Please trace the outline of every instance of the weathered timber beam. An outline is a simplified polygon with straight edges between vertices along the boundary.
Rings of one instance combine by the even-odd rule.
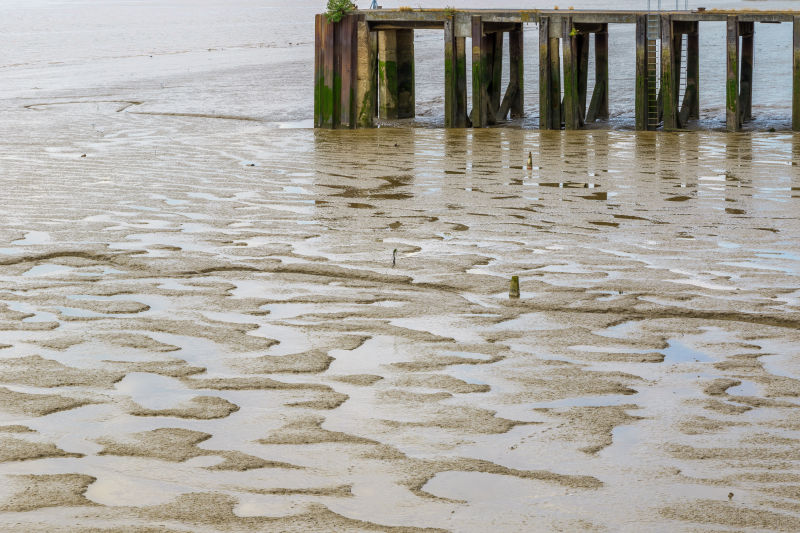
[[[461,128],[466,127],[467,122],[466,101],[466,72],[465,39],[461,37],[457,37],[455,31],[455,17],[446,22],[445,29],[445,127]]]
[[[635,75],[636,79],[635,86],[635,130],[647,130],[649,121],[648,118],[648,68],[647,45],[647,15],[638,15],[636,25],[636,62]]]
[[[539,127],[543,130],[552,129],[552,121],[551,117],[552,113],[551,91],[550,62],[550,47],[549,28],[550,18],[542,18],[539,24]]]
[[[397,79],[398,101],[398,118],[411,118],[415,117],[415,63],[414,30],[397,30]]]
[[[739,110],[741,123],[752,120],[752,86],[754,54],[754,22],[740,22],[741,44],[740,73],[740,81]]]
[[[496,32],[492,34],[486,35],[487,39],[491,35],[491,40],[488,44],[490,57],[489,59],[492,73],[488,88],[492,107],[495,111],[495,115],[500,106],[503,94],[502,90],[503,52],[504,44],[503,33]],[[499,118],[495,116],[495,121]]]
[[[485,92],[484,88],[485,68],[482,55],[483,45],[483,24],[480,16],[472,16],[472,80],[473,86],[472,95],[473,105],[471,118],[473,127],[482,128],[488,126],[488,117],[486,111],[487,107],[484,97]]]
[[[793,62],[792,106],[792,131],[800,131],[800,16],[795,16],[793,20]]]
[[[609,115],[608,106],[609,97],[608,82],[608,38],[607,25],[603,30],[595,33],[595,84],[590,104],[586,116],[586,122],[593,122],[598,118],[607,119]]]
[[[569,17],[564,17],[562,29],[563,55],[564,89],[563,107],[564,109],[564,123],[565,129],[570,130],[579,129],[582,124],[582,109],[579,102],[579,51],[577,46],[576,37],[572,31],[572,19]]]
[[[378,73],[379,95],[379,119],[398,119],[398,85],[397,30],[378,31]]]
[[[400,21],[396,22],[374,22],[370,24],[371,31],[402,30],[425,29],[439,30],[444,29],[444,22],[405,22]]]
[[[663,119],[663,129],[668,131],[679,129],[677,102],[678,76],[681,69],[675,69],[676,52],[672,29],[672,21],[669,15],[661,15],[661,84]],[[681,58],[678,53],[677,58]]]
[[[510,108],[511,118],[520,118],[524,116],[524,80],[525,76],[524,67],[524,40],[523,25],[519,23],[514,30],[509,33],[509,52],[510,80],[509,85],[515,87],[515,94],[511,99]]]
[[[699,23],[695,22],[692,30],[687,37],[687,78],[686,82],[687,90],[692,89],[693,98],[688,115],[688,119],[700,119],[699,90]]]
[[[588,79],[588,71],[590,44],[590,34],[579,34],[574,36],[575,42],[575,50],[577,53],[577,71],[578,75],[577,79],[578,87],[578,106],[582,124],[586,115],[587,103]]]
[[[346,15],[335,26],[335,43],[339,58],[338,76],[340,80],[339,93],[339,104],[338,125],[347,128],[354,128],[356,124],[356,102],[357,50],[357,33],[358,15]]]
[[[739,106],[739,26],[737,16],[728,16],[726,23],[727,27],[726,36],[726,68],[727,72],[726,81],[726,127],[728,131],[736,132],[741,128]]]
[[[377,59],[376,50],[373,46],[373,41],[377,36],[369,28],[363,15],[359,15],[357,30],[357,97],[356,119],[358,127],[370,127],[374,126],[374,120],[377,97],[377,82],[376,73]]]

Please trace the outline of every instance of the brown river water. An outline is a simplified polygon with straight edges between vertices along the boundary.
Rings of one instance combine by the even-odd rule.
[[[290,29],[275,23],[278,2],[197,2],[89,3],[14,0],[4,6],[3,31],[19,45],[0,57],[0,444],[0,529],[6,531],[794,531],[800,530],[800,223],[799,136],[786,132],[719,133],[712,105],[701,131],[665,134],[630,132],[623,116],[613,129],[563,133],[511,128],[447,131],[436,127],[436,98],[422,86],[420,126],[356,131],[317,131],[300,127],[310,119],[309,15],[322,8],[308,1],[287,10]],[[784,125],[789,107],[781,100],[774,108],[755,129]],[[509,299],[509,279],[520,276],[521,298]]]

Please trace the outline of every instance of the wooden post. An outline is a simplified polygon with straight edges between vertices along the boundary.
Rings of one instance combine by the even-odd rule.
[[[552,129],[561,129],[563,122],[563,114],[561,100],[561,61],[560,52],[561,38],[559,30],[565,22],[559,20],[559,24],[554,24],[551,20],[549,41],[550,41],[549,49],[550,85],[551,115],[551,119]]]
[[[473,127],[481,128],[488,126],[488,117],[486,111],[486,88],[484,82],[485,77],[488,75],[483,52],[484,45],[483,24],[482,20],[480,16],[472,16],[472,75],[473,91],[472,98],[473,102],[472,117],[472,123]]]
[[[337,112],[339,107],[335,97],[335,85],[334,81],[335,73],[335,36],[334,25],[323,15],[317,15],[317,33],[316,37],[317,57],[315,61],[317,65],[315,95],[315,123],[318,127],[327,128],[333,128],[338,117]]]
[[[686,90],[688,96],[691,92],[691,100],[688,101],[689,105],[687,119],[700,119],[699,110],[699,22],[690,23],[692,27],[687,38],[687,71]]]
[[[385,30],[378,32],[378,73],[379,95],[379,118],[384,119],[398,119],[398,80],[397,57],[397,30]]]
[[[483,93],[482,98],[487,119],[487,125],[492,125],[496,124],[496,113],[499,106],[495,106],[494,76],[496,43],[498,35],[496,32],[486,33],[486,29],[484,25],[484,32],[481,43],[481,58],[482,80],[481,84]]]
[[[608,103],[609,101],[608,78],[608,25],[603,23],[603,29],[595,34],[595,86],[586,119],[587,122],[593,122],[598,118],[608,119],[609,115]]]
[[[335,25],[336,33],[336,47],[339,61],[338,78],[340,79],[338,125],[347,128],[354,128],[356,124],[356,101],[357,49],[357,15],[347,15],[342,18],[340,22]]]
[[[414,30],[396,30],[397,56],[397,64],[398,118],[411,118],[415,117],[415,70],[414,63],[415,59],[414,48]]]
[[[752,90],[754,34],[754,22],[740,22],[741,44],[740,90],[739,109],[741,123],[752,119]]]
[[[374,127],[374,119],[375,100],[377,99],[376,68],[377,59],[372,46],[373,31],[371,32],[365,15],[359,15],[357,26],[357,68],[356,121],[358,127]]]
[[[793,72],[792,115],[792,131],[800,131],[800,16],[793,16]]]
[[[456,92],[457,88],[456,69],[455,64],[456,60],[455,55],[455,17],[452,15],[446,18],[444,25],[444,68],[445,86],[444,90],[445,114],[445,127],[450,128],[455,127],[456,117],[455,106],[456,108]]]
[[[322,127],[324,121],[322,117],[322,98],[324,82],[323,56],[322,52],[323,48],[322,35],[322,22],[324,15],[317,14],[315,17],[315,55],[314,78],[314,127]]]
[[[510,110],[511,118],[520,118],[524,116],[524,42],[523,25],[519,24],[509,34],[509,62],[510,86],[515,86],[515,94],[511,97]]]
[[[489,90],[492,108],[495,112],[493,115],[496,115],[496,111],[500,108],[501,100],[503,96],[502,76],[503,64],[504,32],[497,32],[492,34],[493,38],[492,46],[488,51],[491,57],[490,61],[492,73],[489,85]]]
[[[663,126],[664,130],[675,130],[679,128],[677,104],[677,97],[679,69],[675,69],[676,54],[675,47],[675,40],[673,37],[673,24],[670,15],[661,15],[661,43],[662,47],[661,58],[661,67],[662,79],[661,88],[663,112]],[[677,54],[678,61],[681,56]]]
[[[467,107],[465,37],[456,37],[455,22],[455,17],[449,17],[445,22],[445,127],[462,128],[467,126]]]
[[[586,33],[579,33],[575,38],[575,50],[577,53],[577,59],[578,75],[577,80],[578,92],[578,107],[582,125],[586,115],[587,103],[588,81],[588,71],[590,44],[590,34]]]
[[[648,118],[648,81],[647,36],[647,15],[636,15],[636,75],[635,94],[635,130],[647,130],[649,121]]]
[[[572,17],[567,17],[563,19],[562,34],[562,38],[564,47],[563,52],[564,90],[564,124],[566,130],[580,129],[581,122],[578,87],[578,52],[576,45],[576,41],[573,30]]]
[[[550,72],[550,48],[549,29],[550,17],[542,17],[539,22],[539,126],[541,130],[554,129],[552,126],[552,103],[550,97],[551,92],[550,87],[551,83]]]
[[[740,121],[739,104],[739,30],[738,17],[734,16],[727,16],[726,60],[727,69],[726,88],[726,126],[728,131],[738,131],[741,125]]]

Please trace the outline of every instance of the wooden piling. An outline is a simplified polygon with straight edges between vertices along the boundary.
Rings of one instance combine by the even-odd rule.
[[[341,80],[338,92],[339,109],[337,125],[346,128],[354,128],[356,124],[356,102],[357,48],[357,31],[358,17],[354,15],[349,15],[342,18],[339,23],[335,25],[335,44],[339,61],[337,77]]]
[[[519,276],[512,276],[511,278],[509,290],[509,298],[520,298],[520,291]]]
[[[523,25],[519,24],[509,34],[509,68],[510,81],[509,86],[513,88],[513,96],[509,97],[511,101],[509,106],[511,118],[520,118],[524,116],[524,89],[525,85],[524,80],[524,42]]]
[[[597,118],[608,119],[609,115],[609,111],[608,104],[609,100],[608,77],[608,25],[603,23],[603,29],[595,33],[595,86],[593,92],[591,101],[586,116],[586,122],[594,122]]]
[[[741,38],[740,81],[739,109],[740,123],[747,121],[752,120],[752,87],[754,52],[754,22],[739,22]]]
[[[792,105],[792,131],[800,131],[800,16],[793,16],[793,82]]]
[[[691,29],[687,37],[687,49],[686,90],[685,103],[688,104],[686,120],[700,118],[699,111],[699,22],[691,22]]]
[[[450,16],[445,20],[444,29],[444,60],[445,82],[445,93],[444,97],[445,107],[445,127],[450,128],[455,127],[456,119],[455,115],[457,82],[456,76],[455,57],[455,16]]]
[[[734,16],[727,16],[726,61],[727,70],[726,87],[726,127],[728,131],[734,132],[740,130],[739,93],[739,30],[738,17]]]
[[[549,28],[551,19],[548,17],[543,17],[539,23],[539,126],[541,130],[555,129],[552,124],[552,111],[553,105],[550,97],[551,91],[550,48]]]
[[[379,118],[392,120],[398,118],[398,84],[397,61],[397,30],[385,30],[378,32],[378,74],[379,96]]]
[[[319,127],[328,128],[335,128],[335,117],[337,117],[338,106],[335,96],[335,36],[334,25],[323,15],[317,15],[317,30],[316,41],[318,52],[317,60],[315,96],[315,122]]]
[[[409,29],[407,30],[396,30],[397,56],[397,86],[398,96],[397,103],[398,109],[397,113],[399,118],[411,118],[415,117],[415,60],[414,37],[414,30]]]
[[[377,96],[377,83],[376,72],[377,58],[371,42],[377,37],[370,30],[365,15],[359,15],[357,23],[357,72],[356,81],[357,85],[356,98],[356,123],[358,127],[373,127]]]
[[[472,46],[472,82],[473,86],[472,97],[473,102],[472,117],[472,126],[478,128],[488,127],[488,118],[486,110],[486,98],[488,97],[485,85],[485,77],[488,75],[483,51],[484,47],[483,23],[481,16],[473,16],[471,20]]]
[[[578,108],[582,126],[586,115],[587,103],[588,81],[588,71],[590,44],[590,34],[586,33],[579,33],[575,37],[575,50],[577,53],[577,82]]]
[[[502,80],[503,64],[504,36],[503,32],[496,32],[492,34],[492,46],[489,50],[492,74],[489,85],[489,89],[491,108],[494,112],[490,118],[497,120],[496,114],[500,107],[503,94]]]
[[[577,45],[575,37],[575,33],[571,17],[566,17],[562,23],[563,61],[564,83],[564,96],[563,100],[564,114],[564,125],[565,129],[570,130],[579,129],[582,121],[578,88],[579,66]]]
[[[678,88],[678,77],[681,69],[675,69],[676,58],[680,58],[679,52],[676,54],[672,17],[668,15],[661,15],[661,86],[663,117],[663,129],[668,131],[679,129],[677,102]]]
[[[647,51],[647,16],[643,14],[636,16],[636,66],[635,75],[636,79],[635,88],[635,130],[647,130],[649,121],[648,118],[648,74]]]

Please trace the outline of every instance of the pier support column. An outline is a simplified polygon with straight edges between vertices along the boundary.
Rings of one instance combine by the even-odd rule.
[[[487,53],[484,49],[485,45],[483,31],[483,24],[481,16],[473,16],[471,20],[472,40],[472,83],[473,87],[472,96],[473,107],[471,117],[473,127],[479,128],[488,127],[488,122],[487,108],[488,104],[488,65],[485,64]]]
[[[635,75],[636,79],[635,84],[635,130],[647,130],[649,122],[648,107],[648,65],[647,42],[647,15],[636,15],[636,66]]]
[[[595,33],[595,86],[586,116],[586,122],[594,122],[597,118],[608,119],[609,115],[608,103],[609,99],[608,76],[608,24],[602,24],[602,30]]]
[[[359,15],[347,15],[337,23],[332,23],[323,15],[318,15],[315,21],[315,89],[314,122],[316,127],[329,128],[354,128],[357,124],[357,106],[358,65],[357,59]]]
[[[480,16],[472,16],[472,40],[473,98],[472,121],[473,127],[485,127],[496,123],[501,105],[502,87],[502,65],[503,31],[487,31],[487,27]]]
[[[393,119],[410,118],[415,116],[414,74],[414,35],[413,30],[385,30],[378,33],[379,105],[379,116],[383,119]]]
[[[491,76],[488,89],[491,106],[489,115],[490,123],[495,123],[498,117],[496,116],[500,106],[503,93],[502,81],[504,37],[503,32],[492,32],[483,37],[487,39],[486,48],[490,55],[488,58],[491,70]]]
[[[467,102],[466,79],[466,58],[465,37],[456,37],[455,24],[455,17],[449,17],[445,22],[445,127],[452,128],[462,128],[467,126]]]
[[[562,23],[563,61],[564,83],[564,96],[563,101],[564,127],[568,130],[579,129],[582,124],[582,109],[579,96],[579,58],[578,39],[570,17],[566,17]]]
[[[792,131],[800,131],[800,16],[793,16],[793,74],[792,119]]]
[[[739,101],[740,123],[752,120],[752,87],[754,51],[754,22],[739,22],[739,29],[742,39],[741,43],[740,76],[740,97]]]
[[[726,60],[727,69],[726,88],[726,124],[727,130],[732,132],[737,131],[741,128],[739,105],[739,28],[738,17],[734,16],[727,16]]]
[[[686,91],[684,99],[684,105],[688,104],[687,120],[692,119],[696,120],[700,118],[699,93],[699,22],[692,22],[690,31],[687,38],[687,68]]]
[[[376,75],[377,55],[377,47],[372,44],[377,41],[377,35],[371,31],[364,15],[359,15],[357,26],[357,68],[356,121],[358,127],[373,127],[377,98],[377,79]]]
[[[680,129],[678,113],[678,92],[680,81],[680,49],[682,41],[679,33],[674,32],[672,17],[668,15],[662,15],[661,20],[661,91],[663,114],[663,129],[667,131]]]
[[[539,84],[540,130],[561,129],[561,113],[560,104],[561,96],[560,81],[561,77],[559,43],[559,25],[555,24],[555,19],[551,17],[541,17],[539,24]]]
[[[509,33],[509,56],[510,74],[509,88],[506,95],[510,100],[508,106],[511,118],[520,118],[524,116],[524,43],[523,24],[518,24],[516,28]],[[506,117],[501,108],[502,118]]]

